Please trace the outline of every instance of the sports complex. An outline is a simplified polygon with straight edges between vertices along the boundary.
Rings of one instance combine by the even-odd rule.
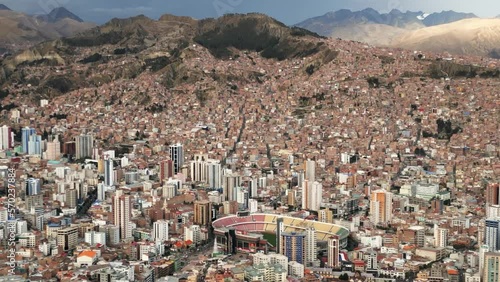
[[[253,213],[254,214],[232,215],[220,218],[212,222],[214,230],[215,238],[219,247],[223,249],[226,253],[245,252],[255,252],[261,250],[266,251],[270,247],[276,247],[274,242],[269,242],[265,239],[266,235],[271,235],[279,238],[279,234],[283,232],[302,232],[309,228],[315,228],[317,241],[326,241],[334,235],[339,236],[341,249],[347,246],[350,231],[346,228],[336,224],[321,222],[277,214]]]

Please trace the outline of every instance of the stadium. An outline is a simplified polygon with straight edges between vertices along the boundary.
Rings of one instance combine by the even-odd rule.
[[[274,242],[269,242],[265,239],[266,235],[279,236],[279,232],[300,232],[312,227],[316,230],[317,241],[326,241],[334,235],[339,236],[341,248],[346,248],[350,231],[346,228],[339,225],[276,214],[254,213],[255,214],[241,213],[240,214],[227,216],[213,221],[212,225],[214,229],[215,238],[219,246],[227,253],[234,253],[238,251],[249,252],[255,252],[260,250],[267,251],[269,247],[276,247]],[[282,229],[278,232],[278,226]]]

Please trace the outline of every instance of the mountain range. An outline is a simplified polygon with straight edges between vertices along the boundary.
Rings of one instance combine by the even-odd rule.
[[[421,11],[417,12],[393,10],[388,13],[380,13],[373,9],[369,8],[361,11],[342,10],[326,13],[325,15],[308,19],[296,25],[297,26],[325,36],[368,43],[376,46],[409,48],[419,50],[475,55],[496,57],[497,49],[500,44],[500,20],[494,19],[482,19],[471,13],[460,13],[452,11],[445,11],[438,13],[427,14]]]
[[[49,99],[59,109],[57,115],[76,121],[76,112],[82,119],[82,111],[70,105],[84,105],[90,109],[105,109],[111,113],[126,113],[133,119],[147,113],[180,113],[183,106],[185,115],[199,113],[198,108],[220,109],[222,116],[234,107],[235,102],[241,103],[240,113],[248,116],[255,113],[245,108],[246,101],[262,110],[262,115],[256,116],[255,133],[263,126],[267,126],[272,113],[277,112],[276,119],[314,120],[319,129],[319,119],[344,112],[346,102],[356,109],[361,102],[372,111],[378,111],[374,116],[383,117],[395,102],[410,105],[421,91],[429,96],[438,95],[450,100],[441,103],[448,106],[456,99],[453,90],[441,95],[433,89],[450,87],[440,78],[451,77],[457,86],[466,83],[470,88],[484,86],[480,93],[489,93],[500,76],[498,65],[487,66],[473,65],[469,62],[437,60],[442,56],[426,53],[423,59],[405,50],[388,50],[384,48],[366,48],[365,44],[327,38],[303,29],[286,25],[262,14],[228,15],[215,19],[197,20],[190,18],[165,15],[156,20],[141,16],[125,19],[114,19],[107,23],[71,37],[47,41],[6,57],[0,63],[0,111],[13,109],[23,105],[38,105],[41,99]],[[429,135],[450,139],[450,134],[428,129]],[[374,128],[365,133],[374,132],[379,123],[366,123]],[[207,118],[200,116],[189,120],[197,122]],[[273,108],[269,107],[265,99],[274,100]],[[247,125],[244,117],[241,124]],[[429,98],[420,101],[434,101]]]
[[[395,9],[388,13],[380,13],[372,8],[368,8],[360,11],[353,11],[345,9],[327,13],[325,15],[308,19],[296,25],[296,26],[310,30],[324,36],[331,36],[332,32],[335,32],[335,28],[363,24],[380,24],[400,28],[413,29],[449,23],[468,18],[478,18],[474,14],[460,13],[452,11],[444,11],[440,13],[427,14],[423,12],[414,12],[408,11],[403,13],[399,10]]]
[[[38,43],[48,40],[75,35],[80,32],[87,30],[96,26],[95,24],[85,22],[77,16],[66,9],[62,7],[54,9],[49,13],[45,15],[30,15],[10,10],[9,8],[4,5],[0,4],[0,55],[6,52],[13,52],[24,49]]]
[[[292,62],[302,62],[301,65],[287,70],[289,78],[306,80],[314,74],[339,64],[340,53],[336,47],[341,41],[326,38],[298,27],[289,27],[276,20],[261,14],[248,14],[246,15],[226,15],[216,19],[195,20],[191,18],[166,15],[157,20],[141,16],[125,19],[114,19],[103,25],[83,32],[71,37],[44,42],[20,52],[6,57],[0,64],[0,85],[8,89],[10,85],[23,84],[30,84],[30,95],[15,97],[21,99],[29,99],[52,98],[69,93],[77,89],[89,89],[116,82],[133,81],[144,75],[153,77],[157,84],[172,90],[193,85],[205,90],[197,92],[198,98],[202,103],[207,96],[216,97],[219,91],[229,91],[237,93],[238,85],[263,84],[266,79],[281,79],[278,73],[280,62],[286,65]],[[410,75],[441,77],[440,67],[447,67],[446,74],[459,73],[467,76],[472,67],[455,64],[449,65],[433,65],[431,60],[422,60],[416,63],[421,65],[421,73]],[[378,62],[382,64],[392,64],[395,59],[387,56],[387,51],[380,51]],[[234,60],[244,60],[244,69],[233,69],[231,65]],[[58,73],[53,71],[55,66],[64,66],[64,73]],[[267,66],[277,66],[269,73],[262,72]],[[364,44],[354,43],[358,50],[364,50]],[[135,99],[144,100],[142,93],[136,93]],[[474,70],[477,75],[483,75],[483,70],[479,68]],[[497,71],[485,75],[498,75]],[[224,67],[214,67],[215,63]],[[433,66],[433,75],[429,66]]]
[[[262,74],[250,72],[243,75],[227,73],[223,70],[208,73],[183,63],[193,57],[193,51],[189,48],[194,44],[202,46],[218,60],[228,60],[233,57],[242,56],[240,49],[254,52],[266,59],[285,60],[296,58],[315,57],[310,63],[309,71],[313,71],[337,58],[337,52],[327,47],[320,36],[309,31],[294,27],[290,28],[280,22],[261,14],[227,15],[217,19],[196,20],[191,18],[166,15],[157,20],[141,16],[125,19],[114,19],[103,25],[67,38],[62,38],[45,42],[5,58],[0,66],[0,85],[10,85],[14,83],[31,83],[34,95],[47,95],[51,97],[87,87],[96,87],[112,81],[123,79],[133,79],[146,72],[153,72],[159,83],[168,88],[173,88],[179,85],[201,83],[205,80],[214,79],[223,85],[232,81],[255,81],[261,79]],[[49,69],[59,65],[71,66],[66,69],[65,74],[58,74],[48,71],[39,71],[45,68]],[[82,67],[88,71],[81,71]]]
[[[48,22],[54,23],[61,20],[65,19],[69,19],[73,20],[77,22],[83,23],[84,21],[80,18],[65,8],[63,7],[59,7],[54,9],[48,14],[39,16],[37,17],[43,20],[45,20]]]
[[[377,46],[409,48],[419,50],[488,56],[497,58],[500,51],[500,35],[497,31],[500,27],[500,18],[487,20],[479,18],[471,13],[461,13],[450,11],[428,14],[420,11],[416,12],[409,11],[403,12],[395,9],[387,13],[382,13],[370,8],[359,11],[352,11],[344,9],[306,20],[294,26],[323,36],[358,41]],[[63,7],[59,7],[44,15],[29,15],[10,10],[7,6],[0,3],[0,55],[24,49],[40,42],[65,37],[69,37],[97,26],[94,24],[85,22],[77,16]]]

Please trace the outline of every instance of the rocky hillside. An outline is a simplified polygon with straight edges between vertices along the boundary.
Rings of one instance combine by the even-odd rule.
[[[264,58],[275,58],[279,60],[295,57],[304,57],[315,54],[321,50],[321,45],[307,39],[318,39],[318,35],[303,29],[294,27],[290,28],[283,24],[273,19],[263,15],[257,14],[250,14],[248,15],[229,15],[217,20],[212,19],[204,20],[199,23],[199,34],[193,39],[198,43],[208,48],[215,57],[222,58],[227,58],[231,56],[230,47],[242,50],[246,50],[259,52]]]
[[[318,35],[299,28],[289,28],[275,20],[260,14],[228,15],[215,20],[211,19],[199,21],[189,18],[166,15],[155,21],[144,16],[127,19],[114,19],[104,25],[87,31],[73,37],[46,42],[6,58],[2,63],[0,70],[0,83],[6,85],[28,81],[39,95],[44,96],[60,95],[79,88],[92,87],[115,80],[135,78],[145,72],[153,72],[165,87],[172,88],[180,84],[192,82],[202,79],[206,74],[185,66],[184,62],[194,56],[189,47],[194,44],[204,46],[216,59],[229,60],[233,56],[240,56],[241,51],[256,52],[265,58],[280,60],[312,57],[308,71],[312,72],[336,58],[337,53],[327,47]],[[231,80],[230,76],[223,72],[208,74],[221,80]],[[39,71],[46,68],[58,68],[66,70],[60,74]],[[82,66],[75,70],[74,65]],[[256,79],[252,74],[250,79]]]

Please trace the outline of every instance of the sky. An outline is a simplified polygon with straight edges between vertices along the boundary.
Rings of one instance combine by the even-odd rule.
[[[172,14],[182,16],[189,16],[197,19],[220,16],[227,13],[242,13],[257,12],[264,13],[277,19],[288,25],[296,24],[306,19],[341,9],[359,10],[370,7],[382,12],[388,12],[393,9],[404,11],[440,12],[444,10],[453,10],[459,12],[471,12],[481,17],[494,17],[500,14],[500,0],[494,0],[360,0],[0,0],[4,4],[13,10],[33,14],[45,14],[56,7],[63,6],[86,21],[102,24],[113,18],[124,18],[142,14],[155,19],[164,14]]]

